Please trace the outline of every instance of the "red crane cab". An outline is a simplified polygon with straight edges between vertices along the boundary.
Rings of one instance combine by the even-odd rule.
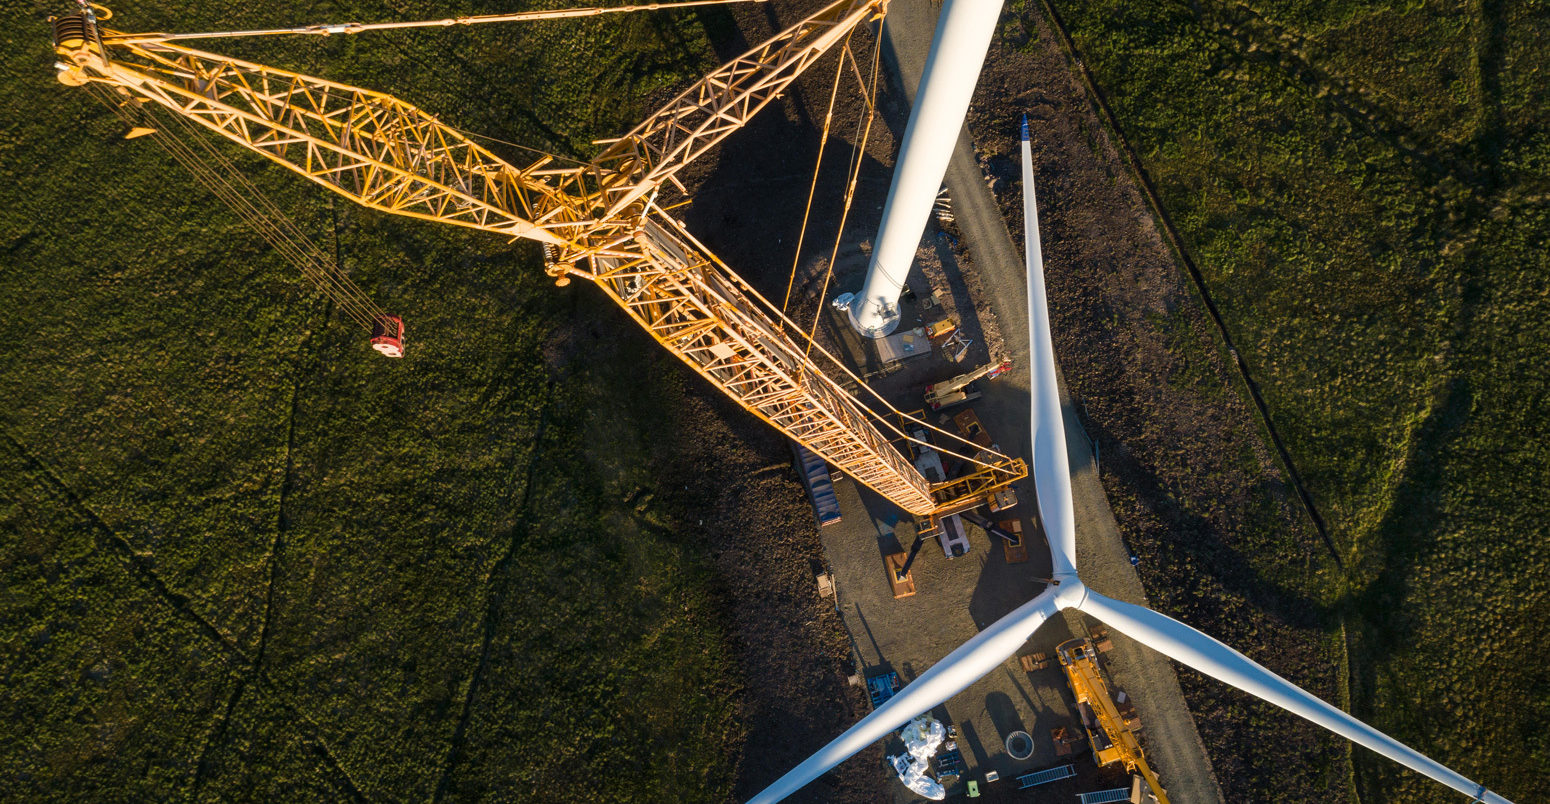
[[[377,317],[373,325],[371,341],[373,349],[387,357],[400,359],[403,355],[404,325],[400,317],[387,315]]]

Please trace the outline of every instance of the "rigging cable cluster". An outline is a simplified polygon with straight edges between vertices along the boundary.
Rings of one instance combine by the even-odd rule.
[[[88,90],[136,133],[148,134],[209,191],[229,207],[322,292],[349,318],[371,332],[373,348],[389,357],[403,356],[403,326],[401,318],[386,313],[357,284],[233,163],[212,146],[192,124],[174,115],[155,115],[131,98],[118,98],[109,88],[94,84]]]

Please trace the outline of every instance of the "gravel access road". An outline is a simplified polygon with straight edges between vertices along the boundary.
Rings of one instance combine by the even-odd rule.
[[[974,263],[968,269],[978,272],[990,298],[975,300],[993,311],[1017,371],[991,387],[979,409],[992,433],[1029,433],[1026,402],[1017,407],[1000,396],[1028,398],[1028,346],[1024,258],[1014,246],[1006,226],[1022,222],[1004,220],[980,170],[969,133],[965,129],[961,133],[946,176],[957,225]],[[1184,701],[1171,661],[1114,631],[1115,648],[1107,656],[1115,683],[1131,694],[1146,726],[1147,749],[1173,800],[1185,804],[1223,801],[1192,717]],[[1089,440],[1072,407],[1063,379],[1061,384],[1076,511],[1078,560],[1082,577],[1090,587],[1113,598],[1145,605],[1146,597],[1103,490]],[[912,99],[936,24],[938,7],[928,0],[893,0],[885,25],[885,59]],[[1046,264],[1049,271],[1076,270],[1079,266]],[[1086,631],[1075,621],[1070,623],[1074,632]]]

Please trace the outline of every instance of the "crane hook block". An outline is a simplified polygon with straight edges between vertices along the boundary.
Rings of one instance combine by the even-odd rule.
[[[384,315],[377,317],[373,325],[371,341],[373,349],[387,357],[400,359],[403,355],[404,327],[401,318],[397,316]]]

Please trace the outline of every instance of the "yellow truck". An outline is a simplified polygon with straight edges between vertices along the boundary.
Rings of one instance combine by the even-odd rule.
[[[1058,659],[1077,700],[1078,709],[1099,766],[1123,762],[1128,772],[1140,774],[1150,788],[1159,804],[1170,804],[1166,794],[1155,774],[1147,764],[1143,750],[1135,733],[1139,728],[1139,721],[1122,713],[1098,662],[1097,651],[1090,639],[1078,638],[1059,644],[1056,649]]]

